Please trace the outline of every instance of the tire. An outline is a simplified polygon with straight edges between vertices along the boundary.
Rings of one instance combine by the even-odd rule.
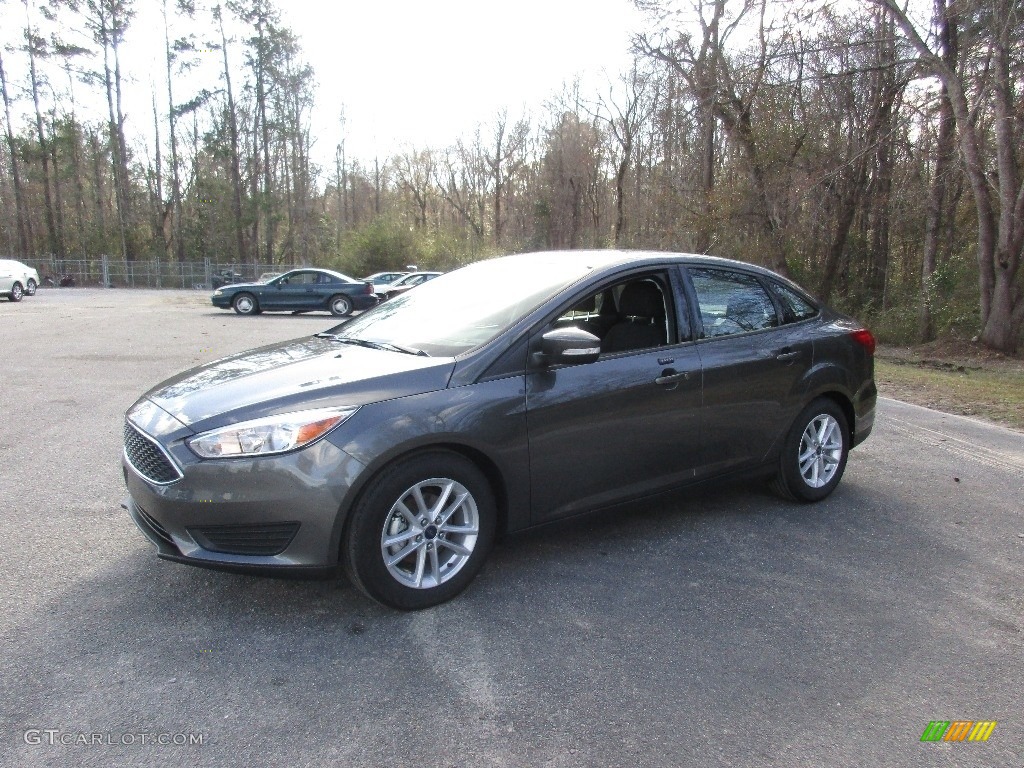
[[[328,308],[332,315],[337,316],[346,316],[350,315],[353,309],[352,301],[349,297],[342,295],[336,295],[331,297],[328,303]]]
[[[25,292],[20,282],[15,282],[11,287],[10,293],[7,295],[10,302],[20,302]]]
[[[837,487],[844,473],[849,451],[850,435],[847,418],[838,404],[828,398],[819,398],[808,405],[795,420],[783,446],[778,473],[772,484],[774,489],[786,498],[801,502],[812,502],[824,499]]]
[[[259,307],[256,299],[251,293],[240,293],[233,298],[232,305],[235,312],[241,315],[259,314]]]
[[[34,296],[36,293],[38,287],[36,283],[33,279],[29,279],[26,285],[25,294],[29,296]]]
[[[494,540],[496,511],[493,493],[487,479],[473,463],[458,454],[445,451],[432,451],[397,460],[372,479],[352,509],[341,553],[346,572],[354,585],[370,598],[395,609],[412,610],[427,608],[449,600],[465,589],[482,567]]]

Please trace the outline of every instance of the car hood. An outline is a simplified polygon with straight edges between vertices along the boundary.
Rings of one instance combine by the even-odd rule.
[[[225,291],[226,290],[254,289],[267,287],[268,283],[253,282],[241,283],[231,282],[221,286],[215,290]]]
[[[196,432],[234,422],[308,408],[361,405],[446,388],[455,364],[454,358],[434,358],[344,344],[329,338],[310,337],[271,345],[223,358],[184,372],[158,385],[143,396]]]

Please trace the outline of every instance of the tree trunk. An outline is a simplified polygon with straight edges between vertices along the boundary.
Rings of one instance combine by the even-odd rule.
[[[37,40],[28,15],[28,5],[26,1],[26,23],[25,38],[30,67],[30,83],[35,113],[35,121],[39,148],[43,169],[44,201],[44,211],[48,237],[49,254],[58,258],[64,258],[62,245],[59,238],[54,210],[54,198],[51,187],[51,158],[42,116],[39,97],[39,83],[36,62],[36,52]]]
[[[11,160],[12,181],[14,186],[16,223],[20,249],[20,255],[24,258],[30,258],[33,254],[32,243],[31,226],[27,210],[23,185],[21,178],[12,125],[10,106],[7,84],[2,55],[2,50],[0,50],[0,90],[4,103],[6,122],[6,138]]]
[[[171,250],[179,262],[185,261],[185,251],[182,233],[182,207],[176,127],[177,118],[172,86],[173,80],[172,62],[173,58],[169,37],[169,24],[167,14],[167,0],[163,1],[163,10],[165,30],[165,53],[167,84],[168,124],[171,169],[170,236],[172,242],[168,248],[168,258],[171,258]]]
[[[230,170],[232,189],[232,210],[234,221],[236,248],[236,259],[240,264],[246,257],[242,216],[239,142],[236,107],[234,102],[228,55],[228,47],[221,14],[218,7],[215,15],[218,21],[220,30],[228,111],[228,122],[231,154],[230,161]]]
[[[955,122],[947,86],[941,85],[939,106],[939,124],[932,178],[930,182],[926,213],[922,266],[921,298],[918,328],[918,338],[921,343],[935,339],[936,331],[933,315],[934,298],[933,294],[932,277],[936,268],[939,245],[942,240],[943,218],[946,211],[948,176],[955,164]],[[950,69],[955,71],[957,58],[957,27],[945,0],[935,0],[936,16],[940,25],[940,40],[943,60]]]

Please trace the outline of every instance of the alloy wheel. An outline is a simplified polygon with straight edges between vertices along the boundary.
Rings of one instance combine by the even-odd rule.
[[[805,427],[800,442],[798,459],[800,475],[808,486],[814,488],[821,488],[829,483],[839,468],[843,453],[843,440],[842,429],[836,419],[829,414],[823,413],[814,417]]]
[[[476,501],[470,491],[462,484],[449,478],[431,478],[417,483],[406,490],[393,504],[385,522],[381,537],[381,553],[388,573],[402,585],[417,589],[430,589],[445,583],[455,576],[471,557],[480,531],[480,518]]]

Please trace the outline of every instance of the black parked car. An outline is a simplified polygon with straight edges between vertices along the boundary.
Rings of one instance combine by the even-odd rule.
[[[131,516],[165,559],[213,567],[318,572],[343,564],[354,583],[368,595],[395,608],[422,608],[449,599],[468,585],[486,557],[497,532],[517,530],[704,480],[764,476],[787,498],[809,503],[830,495],[843,475],[849,449],[869,436],[875,415],[874,338],[861,324],[817,303],[795,285],[766,270],[733,261],[698,256],[614,251],[573,251],[512,256],[477,263],[435,279],[325,333],[236,355],[180,374],[145,394],[126,414],[123,464]]]
[[[213,305],[223,309],[233,308],[238,314],[258,314],[264,311],[282,311],[305,312],[321,310],[340,316],[350,315],[354,310],[365,310],[379,303],[371,283],[354,279],[330,270],[316,269],[297,269],[283,274],[265,283],[234,284],[214,291],[211,298]]]
[[[214,289],[238,283],[244,279],[241,273],[228,269],[215,274],[211,278],[211,282]]]

